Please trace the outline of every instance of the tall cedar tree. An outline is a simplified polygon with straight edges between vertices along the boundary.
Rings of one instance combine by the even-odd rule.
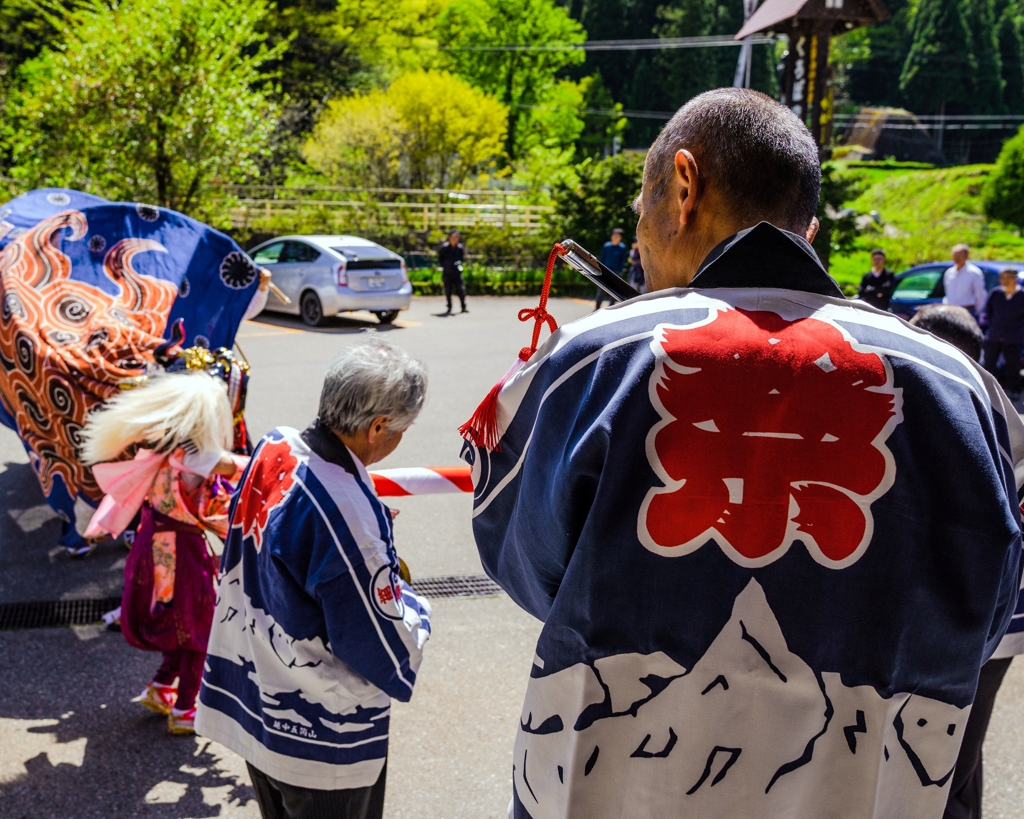
[[[971,48],[977,67],[977,73],[975,77],[975,93],[972,113],[996,114],[1004,112],[1002,65],[993,0],[963,0],[964,14],[971,32]]]
[[[911,108],[918,113],[959,113],[973,110],[978,72],[978,64],[972,52],[972,39],[962,0],[920,0],[911,31],[912,43],[901,73],[900,87]]]
[[[713,88],[732,85],[738,53],[736,48],[707,49],[618,51],[614,52],[588,52],[586,63],[569,72],[578,77],[599,73],[611,96],[626,109],[671,113],[696,94]],[[743,24],[742,1],[736,0],[568,0],[570,15],[582,23],[590,40],[696,36],[708,34],[734,34]],[[776,91],[774,52],[771,46],[755,46],[753,56],[751,86],[770,94]],[[629,146],[648,147],[664,124],[657,119],[636,118],[630,120],[626,139]]]
[[[1004,1],[996,5],[999,18],[997,34],[1002,67],[1003,89],[1003,102],[1008,113],[1015,114],[1024,113],[1024,46],[1017,17],[1018,10],[1014,4]]]
[[[913,7],[909,0],[885,0],[886,6],[893,16],[887,21],[867,28],[866,33],[870,55],[866,60],[854,63],[849,70],[848,92],[852,100],[862,104],[899,107],[903,105],[903,97],[900,87],[900,75],[912,42]]]

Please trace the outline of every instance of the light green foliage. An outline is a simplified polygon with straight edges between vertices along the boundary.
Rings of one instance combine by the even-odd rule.
[[[506,109],[499,101],[446,72],[411,71],[395,80],[386,90],[334,100],[315,128],[304,152],[309,163],[335,184],[357,187],[448,187],[461,185],[472,175],[480,172],[502,155]]]
[[[88,189],[112,199],[145,200],[192,213],[203,205],[211,179],[243,180],[256,172],[255,160],[274,128],[278,109],[268,99],[259,66],[278,53],[264,49],[257,27],[267,10],[263,0],[238,4],[221,0],[124,0],[111,7],[98,0],[92,0],[66,14],[64,41],[58,48],[47,49],[21,67],[18,86],[8,101],[6,138],[13,156],[12,174],[33,186],[56,185]]]
[[[366,90],[378,87],[409,71],[434,67],[436,60],[436,30],[439,16],[445,5],[445,0],[337,0],[334,34],[344,42],[361,67],[354,81],[355,87]]]
[[[551,0],[452,0],[438,19],[437,38],[444,50],[443,59],[452,70],[476,86],[495,96],[508,107],[505,149],[510,159],[516,159],[529,152],[536,143],[530,121],[540,115],[534,111],[548,104],[554,94],[557,99],[556,76],[566,67],[583,62],[583,51],[522,51],[468,50],[477,47],[496,47],[513,45],[582,42],[586,36],[580,25]]]
[[[986,215],[1020,228],[1024,228],[1024,128],[1004,144],[996,164],[985,185],[983,202]]]
[[[586,159],[577,166],[578,183],[575,187],[567,183],[556,185],[553,194],[556,209],[552,221],[553,230],[562,238],[572,238],[596,254],[609,238],[610,231],[617,226],[625,231],[624,239],[628,244],[635,233],[637,217],[630,206],[642,187],[643,157],[626,153],[600,160]]]

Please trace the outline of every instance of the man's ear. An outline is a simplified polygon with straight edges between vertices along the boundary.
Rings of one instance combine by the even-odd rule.
[[[699,173],[697,165],[692,153],[685,149],[680,149],[675,156],[675,173],[680,185],[679,195],[680,199],[680,225],[685,225],[692,222],[696,216],[697,208],[703,193],[703,181]]]
[[[368,440],[372,445],[379,437],[387,435],[389,419],[385,416],[378,416],[373,419],[367,431]]]
[[[813,243],[814,239],[819,231],[820,225],[819,221],[817,217],[812,217],[811,222],[807,229],[806,236],[807,243]]]

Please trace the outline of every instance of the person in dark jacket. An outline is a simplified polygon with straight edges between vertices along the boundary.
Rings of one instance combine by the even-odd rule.
[[[442,279],[447,306],[447,314],[452,313],[452,298],[453,292],[458,295],[461,303],[461,313],[467,313],[465,284],[462,275],[465,252],[465,247],[460,241],[461,236],[459,231],[451,231],[446,240],[440,247],[438,251],[438,259],[442,269]]]
[[[1011,621],[1011,627],[1001,641],[992,657],[982,665],[975,697],[963,734],[963,739],[950,781],[948,799],[942,819],[978,819],[982,814],[983,770],[983,745],[998,691],[1014,657],[1024,651],[1024,633]],[[909,323],[926,330],[957,347],[976,362],[980,359],[984,335],[967,309],[955,305],[933,304],[919,309]],[[1023,596],[1018,594],[1018,607]]]
[[[613,228],[610,240],[604,244],[598,260],[617,275],[622,275],[630,250],[622,240],[623,232],[622,228]],[[595,309],[600,309],[605,299],[609,298],[605,292],[599,288],[596,295]]]
[[[629,255],[629,270],[627,279],[630,284],[642,294],[647,292],[646,285],[637,237],[634,236]]]
[[[896,285],[894,272],[886,266],[886,255],[882,249],[876,249],[871,253],[872,269],[864,275],[858,290],[858,297],[870,305],[884,311],[888,310],[892,294]]]
[[[996,367],[1001,353],[1006,365],[1003,383],[1010,397],[1018,398],[1021,391],[1021,353],[1024,346],[1024,290],[1018,286],[1017,271],[1007,268],[999,273],[1000,286],[991,292],[986,303],[985,313],[988,325],[984,346],[984,367],[996,376]]]

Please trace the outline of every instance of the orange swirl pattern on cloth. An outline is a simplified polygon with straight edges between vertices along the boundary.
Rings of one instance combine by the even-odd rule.
[[[119,382],[142,373],[146,364],[153,361],[152,351],[161,343],[169,312],[178,292],[175,284],[139,274],[131,264],[136,255],[145,251],[168,252],[160,243],[146,239],[122,239],[106,252],[103,273],[119,290],[115,297],[96,286],[71,279],[72,262],[53,242],[58,231],[68,231],[63,241],[81,241],[89,231],[85,215],[78,211],[67,211],[43,221],[7,245],[0,254],[0,398],[17,423],[18,432],[34,454],[33,465],[45,494],[50,496],[55,476],[60,475],[73,498],[81,493],[97,502],[103,497],[90,471],[79,459],[80,435],[90,409],[117,393]]]

